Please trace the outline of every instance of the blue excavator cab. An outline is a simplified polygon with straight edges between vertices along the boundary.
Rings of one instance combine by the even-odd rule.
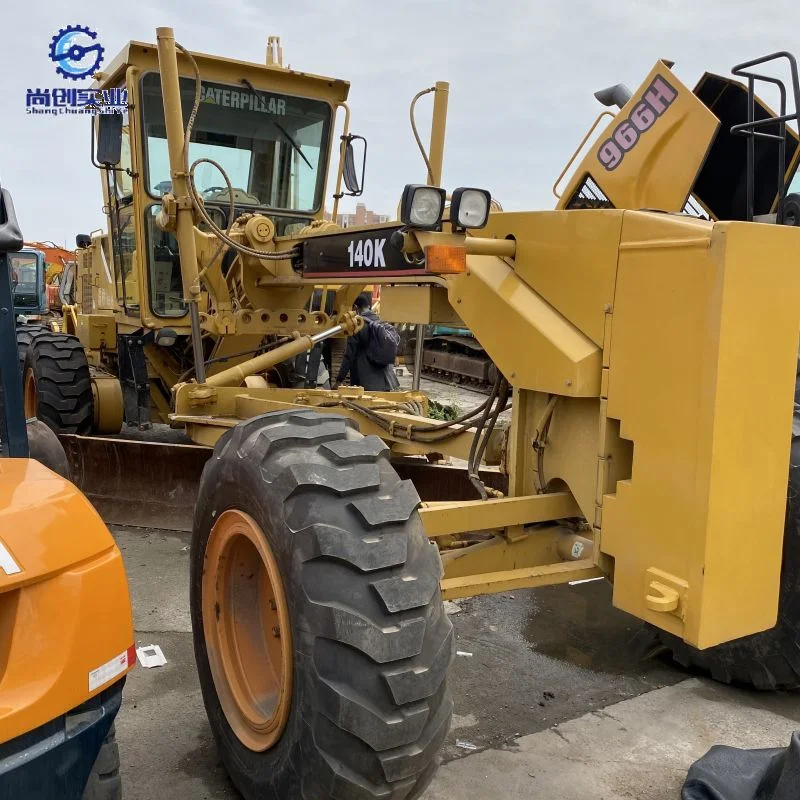
[[[30,248],[25,248],[5,255],[8,262],[8,272],[10,277],[14,316],[24,322],[37,320],[48,313],[49,309],[48,305],[45,282],[45,257],[41,251]]]

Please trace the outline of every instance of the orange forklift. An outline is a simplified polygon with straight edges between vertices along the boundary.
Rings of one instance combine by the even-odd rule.
[[[56,436],[45,426],[24,418],[20,368],[17,353],[8,253],[21,250],[23,242],[9,193],[0,187],[0,798],[27,800],[120,800],[122,794],[114,720],[120,707],[125,678],[136,660],[130,599],[121,555],[107,528],[83,494],[68,480],[66,459]]]

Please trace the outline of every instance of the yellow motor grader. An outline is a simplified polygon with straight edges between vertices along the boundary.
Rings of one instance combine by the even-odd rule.
[[[658,628],[681,661],[706,668],[717,678],[770,688],[796,686],[800,678],[800,595],[797,508],[786,505],[800,316],[799,232],[780,224],[797,158],[798,79],[794,59],[783,53],[737,67],[735,79],[706,74],[692,91],[660,60],[634,93],[613,86],[598,98],[617,107],[578,162],[554,211],[496,213],[482,188],[440,188],[448,85],[436,83],[426,182],[404,187],[397,222],[342,230],[323,218],[329,160],[338,157],[333,197],[360,193],[364,178],[349,120],[348,83],[285,68],[274,40],[263,65],[189,52],[161,27],[156,45],[130,42],[97,80],[98,101],[127,90],[125,113],[95,117],[92,158],[101,171],[109,232],[80,237],[73,302],[64,307],[65,333],[37,335],[29,344],[24,373],[27,406],[63,434],[82,487],[110,521],[153,520],[179,527],[192,515],[191,605],[197,663],[209,720],[232,779],[246,798],[414,798],[430,781],[452,709],[445,679],[455,643],[441,600],[604,576],[613,582],[613,604]],[[490,395],[480,406],[447,423],[428,418],[425,393],[281,386],[275,371],[288,360],[362,328],[352,302],[368,284],[381,287],[381,317],[392,322],[468,326],[499,370]],[[123,422],[142,428],[157,420],[183,429],[194,444],[165,444],[83,435],[118,432]],[[754,95],[763,69],[787,59],[794,77],[775,113]],[[510,402],[511,425],[497,424]]]

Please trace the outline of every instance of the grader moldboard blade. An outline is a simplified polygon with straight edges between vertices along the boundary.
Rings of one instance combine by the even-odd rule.
[[[107,524],[191,532],[198,487],[203,468],[213,451],[203,446],[112,438],[60,435],[70,464],[73,481],[89,499]],[[424,459],[405,458],[393,462],[398,475],[413,482],[422,500],[457,501],[475,499],[475,492],[463,467],[431,464]],[[507,477],[496,470],[483,470],[480,474],[486,486],[503,491],[507,491]]]
[[[213,450],[202,446],[132,440],[117,438],[85,437],[74,435],[61,435],[60,439],[67,454],[75,484],[83,491],[106,523],[146,528],[155,528],[178,531],[191,531],[198,485],[203,468]]]

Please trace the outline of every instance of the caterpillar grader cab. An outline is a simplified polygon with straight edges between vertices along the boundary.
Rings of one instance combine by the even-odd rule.
[[[324,219],[324,199],[363,189],[358,137],[351,134],[346,82],[287,69],[273,41],[265,65],[188,52],[162,27],[156,45],[131,42],[96,80],[99,99],[128,95],[124,114],[99,114],[93,126],[93,159],[102,176],[109,231],[80,237],[75,302],[64,307],[66,333],[32,340],[25,374],[26,402],[60,432],[85,490],[108,520],[192,527],[191,606],[196,660],[208,717],[225,765],[245,798],[415,798],[431,780],[452,710],[446,678],[455,643],[441,597],[454,598],[604,577],[613,583],[613,604],[655,627],[682,662],[702,665],[718,679],[774,688],[800,684],[796,514],[786,506],[800,317],[796,230],[750,221],[779,211],[796,160],[795,109],[772,113],[756,98],[748,64],[739,69],[748,85],[712,75],[693,93],[662,60],[621,105],[573,173],[556,211],[492,212],[490,192],[474,187],[440,188],[448,85],[436,83],[426,182],[404,187],[397,221],[342,230]],[[366,285],[379,287],[383,320],[469,329],[498,368],[488,398],[453,421],[429,419],[425,393],[279,387],[272,378],[277,365],[361,328],[352,303]],[[123,423],[140,427],[163,421],[183,429],[192,445],[82,435],[118,431]],[[310,302],[320,290],[333,294],[331,304]],[[689,200],[705,213],[683,214]],[[497,424],[510,403],[511,423]]]
[[[135,662],[131,609],[121,555],[99,515],[66,475],[67,460],[55,435],[37,420],[26,428],[15,338],[11,268],[23,244],[9,193],[0,188],[0,797],[46,800],[121,800],[119,757],[113,726],[120,703],[125,677]]]

